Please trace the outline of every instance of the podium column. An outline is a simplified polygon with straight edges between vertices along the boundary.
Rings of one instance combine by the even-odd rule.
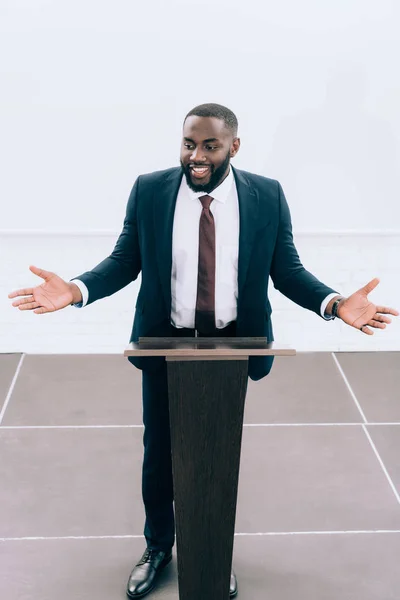
[[[180,600],[202,600],[212,591],[212,600],[228,600],[233,547],[244,404],[247,386],[248,360],[183,361],[167,359],[172,450],[175,500],[176,532]]]

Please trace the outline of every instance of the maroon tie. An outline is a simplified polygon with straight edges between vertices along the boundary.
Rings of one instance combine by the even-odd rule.
[[[212,334],[215,330],[215,255],[215,226],[213,216],[209,209],[211,203],[213,199],[210,195],[204,195],[199,198],[203,206],[203,209],[200,217],[199,232],[198,282],[195,318],[195,327],[201,334]]]

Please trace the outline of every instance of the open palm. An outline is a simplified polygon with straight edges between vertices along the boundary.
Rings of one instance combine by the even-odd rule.
[[[370,335],[374,333],[370,327],[384,329],[386,325],[391,323],[391,319],[384,315],[389,314],[398,316],[398,311],[392,308],[381,306],[377,306],[368,300],[368,295],[379,283],[379,279],[375,278],[363,287],[347,298],[340,303],[338,311],[338,316],[346,323],[360,330],[364,333]]]
[[[56,274],[30,265],[30,271],[44,279],[44,283],[36,287],[17,290],[9,294],[9,298],[21,297],[12,303],[13,306],[17,307],[21,310],[33,310],[36,314],[40,314],[57,311],[71,304],[73,300],[73,296],[70,285]]]

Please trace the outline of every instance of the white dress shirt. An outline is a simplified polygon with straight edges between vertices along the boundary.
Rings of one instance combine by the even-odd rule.
[[[203,205],[198,198],[206,193],[191,191],[183,175],[176,202],[173,227],[171,287],[171,324],[178,328],[194,328],[197,290],[199,237],[199,223]],[[231,168],[229,174],[222,183],[209,194],[214,198],[209,208],[214,217],[216,240],[215,316],[217,328],[224,328],[237,317],[238,280],[239,228],[239,205],[236,184]],[[82,302],[74,305],[81,308],[87,304],[89,293],[86,285],[78,279],[71,280],[81,289]],[[331,316],[325,314],[326,307],[335,294],[329,294],[321,303],[320,311],[323,318],[330,321]]]
[[[195,192],[191,190],[183,176],[177,198],[174,216],[172,250],[171,299],[171,323],[176,327],[194,328],[197,291],[199,240],[199,222],[203,207],[199,199],[205,192]],[[237,318],[239,235],[239,208],[237,191],[232,169],[222,183],[209,194],[213,199],[209,210],[213,214],[215,226],[215,244],[216,262],[215,285],[215,319],[217,328],[223,328]]]

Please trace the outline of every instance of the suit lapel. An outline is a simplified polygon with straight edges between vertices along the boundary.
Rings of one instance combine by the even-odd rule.
[[[171,281],[172,259],[172,245],[173,223],[176,201],[182,177],[182,172],[180,168],[177,168],[167,174],[160,183],[155,192],[154,203],[154,216],[155,238],[158,267],[164,297],[168,312],[170,315],[171,307]]]
[[[258,216],[258,195],[245,174],[241,171],[233,169],[237,188],[239,204],[239,215],[240,223],[239,246],[238,271],[238,294],[240,298],[243,287],[245,283],[250,261],[255,232],[257,228]]]

